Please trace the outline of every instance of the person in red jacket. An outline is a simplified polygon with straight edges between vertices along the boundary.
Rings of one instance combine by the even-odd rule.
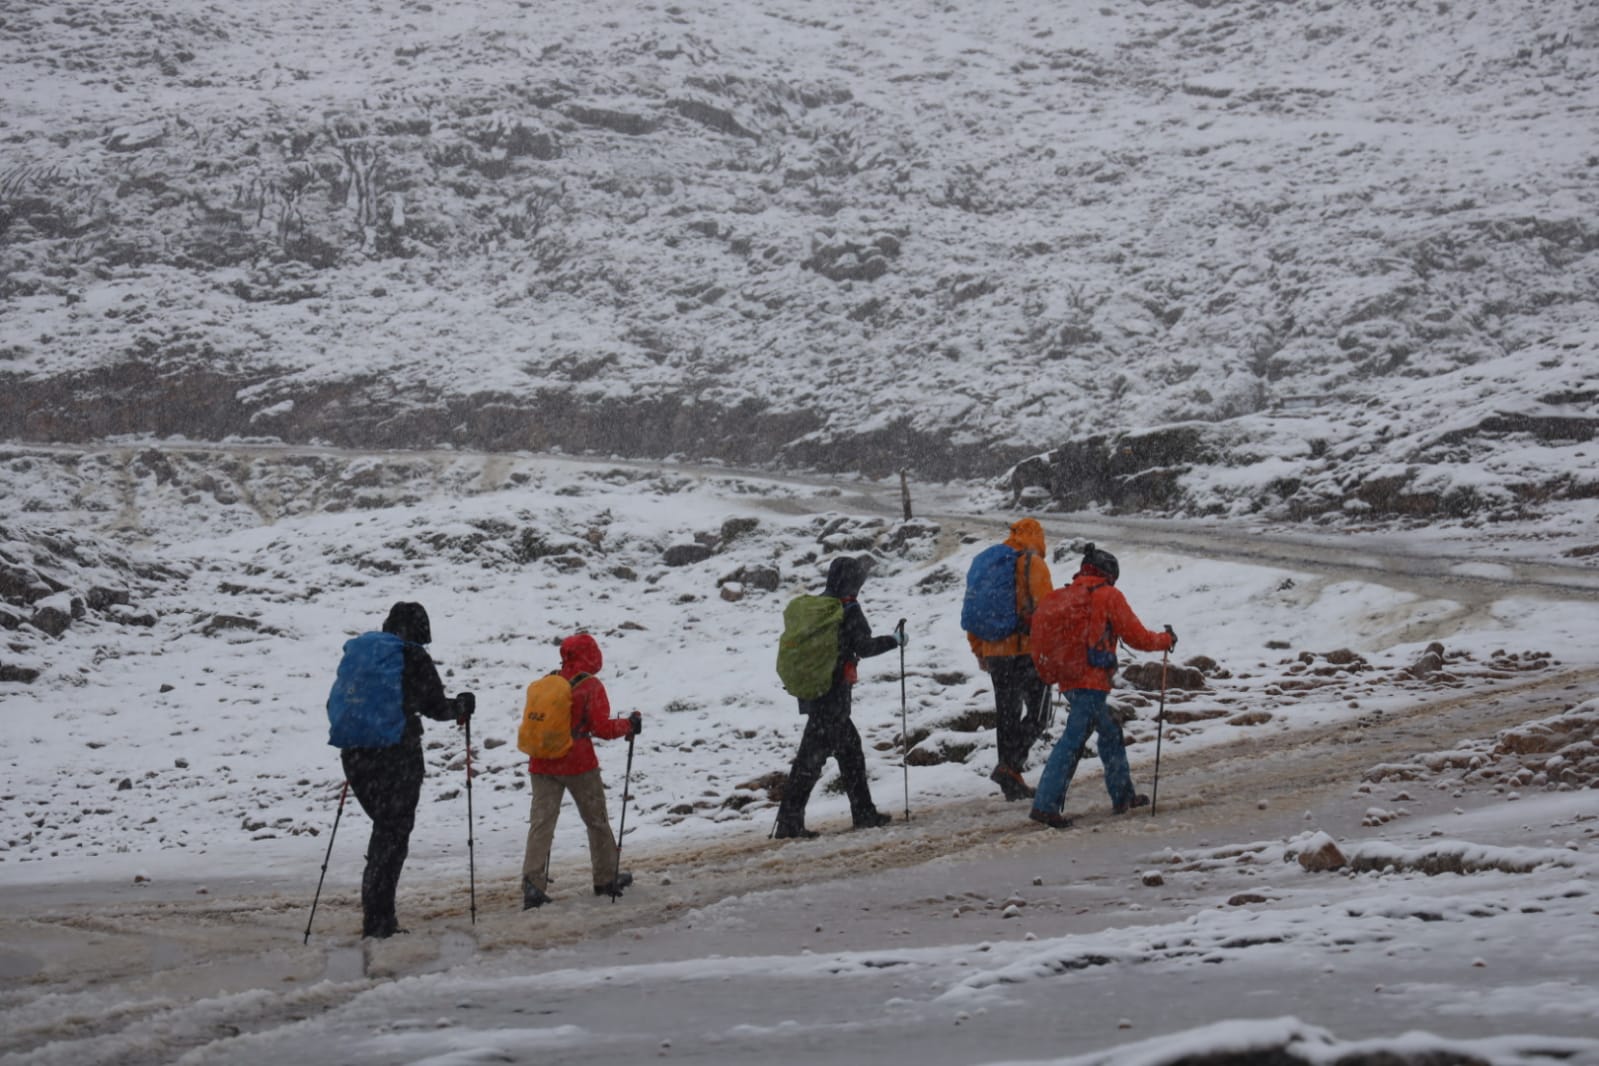
[[[1068,828],[1073,822],[1062,814],[1067,791],[1090,731],[1098,731],[1098,753],[1104,769],[1105,784],[1116,814],[1149,804],[1149,796],[1134,792],[1121,725],[1107,708],[1118,640],[1144,652],[1168,651],[1175,647],[1177,637],[1169,625],[1164,632],[1152,632],[1143,626],[1115,585],[1120,573],[1115,555],[1089,544],[1072,585],[1089,589],[1089,632],[1102,635],[1090,648],[1086,662],[1074,675],[1059,680],[1069,708],[1065,727],[1041,774],[1029,818],[1052,828]]]
[[[573,739],[569,752],[557,759],[530,758],[531,808],[522,872],[523,910],[539,907],[551,898],[546,894],[548,861],[563,794],[569,791],[587,829],[595,895],[615,895],[633,882],[632,874],[618,869],[619,848],[608,820],[606,796],[591,738],[610,739],[639,735],[642,717],[637,710],[625,718],[612,718],[606,689],[596,676],[604,662],[596,641],[588,634],[578,634],[565,639],[560,646],[561,676],[576,683],[572,690],[571,720]]]

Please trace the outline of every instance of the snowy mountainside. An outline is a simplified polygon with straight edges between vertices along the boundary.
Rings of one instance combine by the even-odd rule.
[[[315,848],[341,775],[322,712],[340,644],[404,599],[426,605],[447,690],[478,692],[474,766],[485,862],[511,863],[525,831],[525,762],[513,744],[524,685],[556,665],[555,642],[580,629],[597,636],[615,710],[643,710],[648,724],[631,791],[639,839],[720,833],[769,820],[803,722],[774,677],[775,648],[787,597],[818,586],[829,559],[843,552],[877,560],[862,600],[878,632],[907,618],[904,691],[895,654],[864,662],[855,702],[874,788],[887,809],[908,786],[918,806],[989,794],[994,742],[992,696],[959,631],[962,574],[988,538],[929,521],[862,515],[838,489],[668,468],[489,455],[354,456],[163,450],[134,445],[119,465],[103,454],[16,450],[3,465],[27,513],[0,536],[0,692],[7,782],[0,811],[0,882],[177,869],[189,863],[293,862]],[[1338,722],[1353,732],[1418,702],[1493,688],[1556,685],[1591,661],[1590,602],[1512,596],[1487,604],[1454,600],[1463,590],[1442,584],[1424,593],[1268,566],[1133,549],[1123,552],[1123,587],[1148,624],[1175,623],[1183,640],[1165,700],[1167,756],[1252,735],[1278,739]],[[451,853],[464,770],[463,737],[438,724],[427,732],[429,772],[416,861]],[[1159,665],[1129,657],[1117,697],[1136,766],[1154,749]],[[1046,519],[1058,582],[1074,565],[1072,525]],[[845,804],[825,783],[812,802],[813,821],[826,828]],[[620,744],[601,747],[608,779],[622,773]]]
[[[688,455],[882,473],[905,464],[931,477],[997,475],[1023,456],[1058,449],[1021,481],[1069,506],[1303,518],[1517,515],[1593,495],[1599,232],[1595,227],[1599,22],[1580,0],[1489,2],[1005,4],[617,3],[386,0],[357,11],[298,0],[221,7],[141,0],[109,7],[20,0],[0,15],[0,433],[19,439],[87,440],[123,433],[266,437],[379,447],[442,443],[640,456]],[[1076,472],[1121,454],[1130,465],[1086,492]],[[1138,434],[1178,427],[1147,449]]]

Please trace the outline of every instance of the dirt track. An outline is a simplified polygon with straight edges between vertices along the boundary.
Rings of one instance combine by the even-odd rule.
[[[350,892],[327,892],[310,947],[300,944],[307,912],[302,887],[268,892],[214,882],[208,896],[56,904],[47,893],[26,892],[0,922],[8,972],[1,984],[5,1006],[36,1022],[11,1025],[0,1050],[24,1052],[64,1038],[73,1062],[111,1061],[95,1051],[101,1037],[108,1055],[148,1028],[149,1061],[165,1061],[182,1050],[234,1032],[284,1023],[334,1006],[384,978],[422,972],[519,949],[557,947],[662,923],[723,898],[947,860],[968,863],[1032,855],[1042,863],[1068,848],[1076,862],[1124,867],[1165,846],[1191,846],[1194,839],[1254,839],[1297,831],[1296,812],[1345,804],[1363,770],[1558,711],[1599,684],[1599,669],[1520,677],[1489,691],[1446,693],[1360,724],[1248,736],[1220,747],[1163,750],[1157,814],[1110,816],[1094,782],[1074,796],[1074,812],[1099,805],[1062,834],[1026,822],[1023,809],[992,796],[914,811],[912,821],[869,834],[822,823],[820,840],[776,843],[752,828],[680,847],[635,847],[629,856],[641,883],[620,903],[592,899],[523,914],[507,878],[480,879],[474,927],[459,883],[405,882],[401,893],[413,935],[364,951],[349,928],[358,905]],[[230,993],[202,1016],[175,1023],[167,1017],[174,1005]],[[585,870],[576,865],[556,868],[557,884],[583,883]],[[1135,751],[1134,777],[1142,784],[1150,778],[1149,751]],[[49,1004],[34,1011],[22,1005],[49,992]],[[25,975],[17,964],[28,957],[43,967]],[[252,989],[271,992],[267,1004]]]

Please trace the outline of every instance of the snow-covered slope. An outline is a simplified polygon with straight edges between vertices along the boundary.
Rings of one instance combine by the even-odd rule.
[[[894,484],[839,488],[633,464],[439,453],[360,457],[323,451],[138,447],[13,450],[0,463],[23,514],[0,531],[0,664],[30,671],[0,683],[0,1053],[20,1064],[162,1062],[616,1061],[651,1054],[713,1062],[973,1063],[1003,1061],[1180,1062],[1248,1054],[1288,1062],[1595,1061],[1592,909],[1599,808],[1592,575],[1568,566],[1577,588],[1517,585],[1515,557],[1487,553],[1441,577],[1253,565],[1174,550],[1122,549],[1122,587],[1148,624],[1174,623],[1182,638],[1157,735],[1158,661],[1128,662],[1113,702],[1125,711],[1135,780],[1159,795],[1155,817],[1114,817],[1090,758],[1069,793],[1070,832],[1044,831],[994,792],[992,698],[958,627],[962,570],[993,530],[973,519],[890,521],[867,496]],[[377,622],[397,598],[426,603],[447,688],[479,693],[468,807],[466,737],[444,722],[427,727],[427,778],[399,902],[411,936],[356,946],[364,814],[339,802],[341,773],[322,709],[342,639]],[[771,668],[782,603],[842,551],[878,559],[861,601],[879,631],[908,618],[903,689],[897,654],[865,661],[854,701],[875,796],[894,824],[854,833],[830,773],[807,810],[817,841],[764,839],[802,724]],[[567,810],[554,842],[554,904],[524,914],[516,890],[528,817],[525,763],[512,742],[524,684],[555,662],[554,640],[581,627],[600,640],[613,707],[646,715],[631,764],[623,743],[598,745],[617,821],[627,766],[627,860],[639,880],[620,903],[591,896],[582,823]],[[1077,522],[1046,517],[1052,548],[1070,544]]]
[[[217,439],[236,433],[378,446],[441,442],[647,456],[680,453],[883,472],[907,464],[927,475],[996,475],[1020,457],[1076,440],[1093,460],[1132,455],[1131,469],[1085,491],[1076,450],[1030,481],[1072,504],[1304,516],[1516,513],[1592,494],[1599,233],[1594,226],[1599,134],[1599,23],[1582,0],[1143,3],[852,4],[827,0],[674,4],[392,0],[355,9],[298,0],[198,8],[171,0],[77,7],[20,0],[0,15],[0,433],[39,440],[135,432]],[[1117,436],[1175,422],[1191,427],[1144,454]],[[1231,470],[1267,463],[1277,489],[1236,486]]]
[[[379,623],[393,601],[420,600],[429,610],[447,689],[478,692],[478,803],[489,848],[508,854],[521,845],[526,763],[513,744],[525,684],[558,664],[554,644],[581,629],[600,640],[613,707],[647,714],[649,749],[632,787],[641,839],[767,822],[804,722],[776,681],[773,661],[786,598],[817,587],[831,557],[846,552],[877,561],[861,602],[879,632],[907,618],[904,696],[896,655],[866,661],[855,702],[874,786],[885,809],[910,782],[920,805],[992,792],[993,700],[958,627],[964,571],[987,540],[932,522],[865,515],[835,488],[629,465],[442,454],[386,457],[132,449],[125,456],[39,452],[8,455],[3,467],[25,519],[0,526],[0,691],[7,791],[0,807],[0,882],[188,864],[201,852],[222,868],[304,854],[303,834],[319,832],[342,773],[326,738],[325,700],[342,641]],[[1123,588],[1148,625],[1175,624],[1183,640],[1165,700],[1167,754],[1254,734],[1277,737],[1342,722],[1351,729],[1443,694],[1539,681],[1591,665],[1591,599],[1556,600],[1508,582],[1483,593],[1435,579],[1385,584],[1164,551],[1122,550]],[[1159,667],[1130,660],[1116,702],[1134,717],[1126,729],[1135,764],[1154,749]],[[444,726],[430,731],[430,799],[459,798],[464,769],[462,737]],[[1057,584],[1074,572],[1073,524],[1048,521]],[[425,804],[418,834],[454,833],[445,806]],[[843,797],[823,787],[812,804],[822,826],[843,810]],[[621,744],[604,751],[608,774],[620,774]],[[902,768],[901,721],[909,731],[909,772]],[[1510,570],[1484,559],[1483,573]]]

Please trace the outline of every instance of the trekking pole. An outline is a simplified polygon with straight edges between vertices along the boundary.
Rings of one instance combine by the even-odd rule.
[[[617,838],[617,849],[616,864],[611,883],[611,899],[613,904],[620,895],[621,858],[625,834],[625,824],[634,749],[634,734],[628,736],[628,751],[624,782],[623,798]]]
[[[325,877],[337,831],[349,786],[348,780],[345,780],[341,789],[335,820],[331,832],[328,846],[321,869],[321,873],[308,920],[302,944],[308,944],[312,924]]]
[[[1158,787],[1160,756],[1164,722],[1164,707],[1166,695],[1167,679],[1167,666],[1169,659],[1169,650],[1163,653],[1160,700],[1159,705],[1157,735],[1157,748],[1151,799],[1151,818],[1155,814],[1158,797]]]
[[[907,619],[901,618],[895,628],[899,638],[900,668],[900,682],[902,701],[902,768],[904,779],[905,820],[910,821],[908,772],[908,737],[905,656],[905,638],[904,631]]]
[[[466,781],[468,816],[469,883],[471,924],[475,925],[475,862],[473,826],[472,781],[470,714],[464,722],[466,749]]]

